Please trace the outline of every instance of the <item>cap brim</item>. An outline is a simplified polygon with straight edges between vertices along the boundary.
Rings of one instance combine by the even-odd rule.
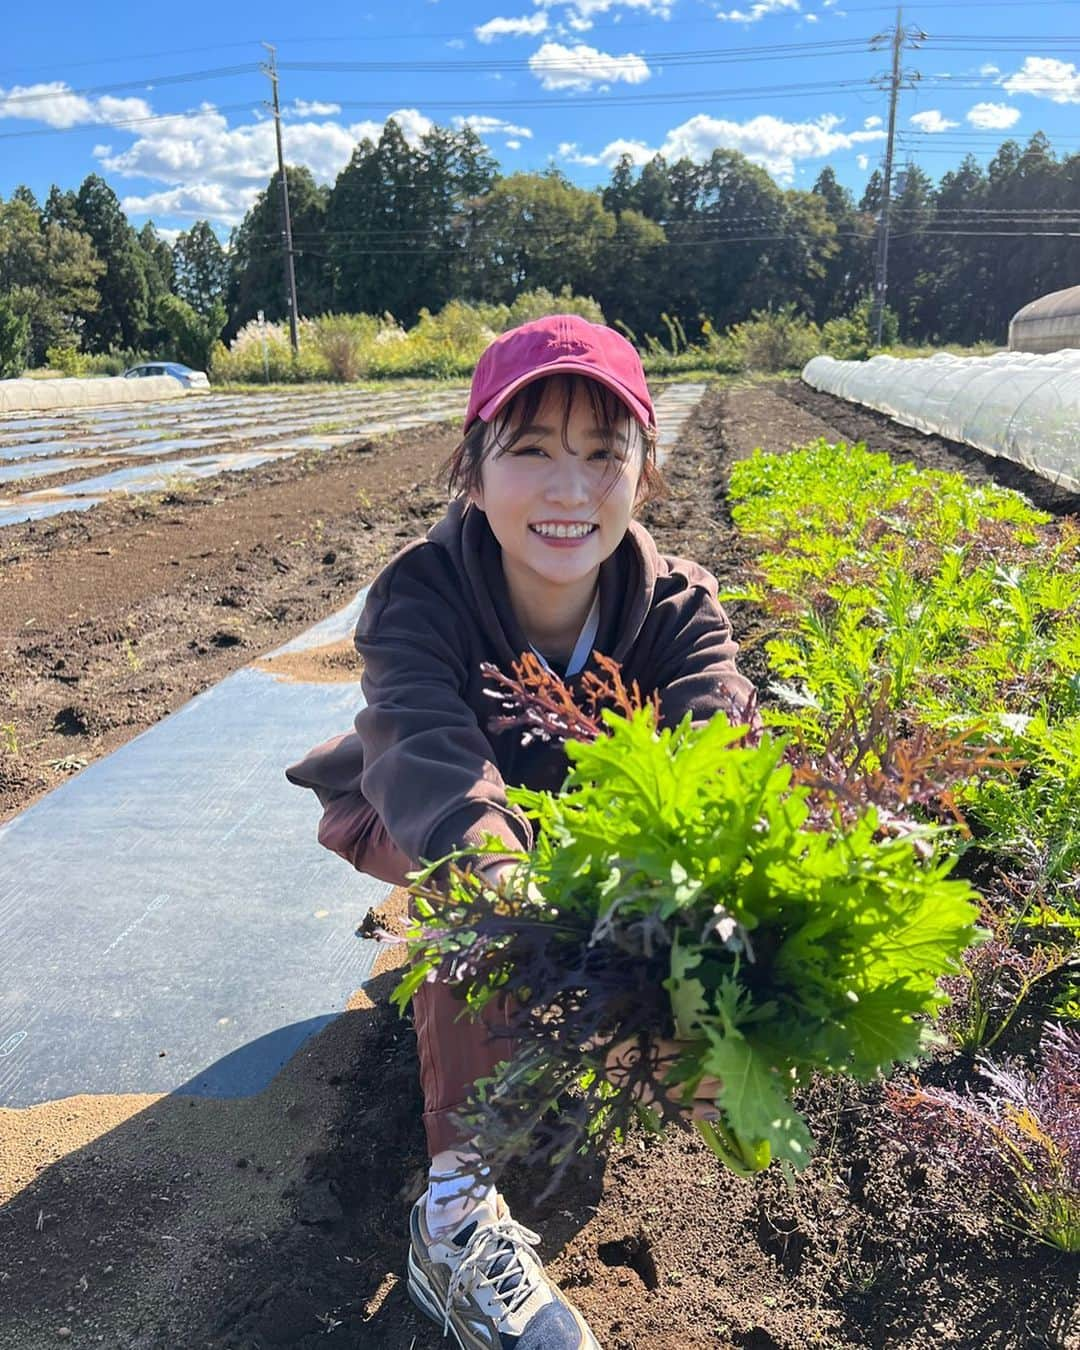
[[[636,421],[647,428],[655,425],[649,409],[617,380],[608,374],[587,363],[560,360],[531,369],[477,409],[476,416],[489,423],[512,397],[527,384],[554,374],[578,374],[591,379],[605,386],[623,402]]]

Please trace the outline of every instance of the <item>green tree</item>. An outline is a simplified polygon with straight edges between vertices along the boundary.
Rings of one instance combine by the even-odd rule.
[[[232,236],[229,253],[228,333],[234,333],[262,309],[269,320],[278,321],[288,317],[288,301],[282,239],[282,196],[279,176],[275,171],[265,191],[258,198]],[[330,308],[324,234],[327,190],[317,185],[309,169],[301,166],[287,166],[289,196],[294,245],[294,261],[298,311],[301,316],[325,312]]]
[[[91,238],[96,254],[106,266],[100,282],[100,306],[87,317],[84,342],[90,350],[103,351],[118,347],[138,350],[148,318],[149,290],[143,258],[135,232],[122,212],[116,194],[100,176],[92,174],[85,179],[76,196],[76,207],[81,227]]]
[[[820,173],[811,190],[824,203],[827,214],[835,228],[836,251],[826,260],[813,303],[813,316],[819,324],[849,312],[863,296],[869,294],[873,281],[873,262],[874,224],[871,217],[857,209],[851,192],[839,183],[832,168],[827,166]]]
[[[198,370],[209,370],[211,353],[225,326],[227,316],[224,304],[219,300],[212,304],[209,314],[203,315],[177,295],[166,294],[158,301],[156,317],[166,334],[165,340],[166,356]]]
[[[887,303],[898,315],[902,338],[918,341],[926,339],[933,330],[933,321],[924,300],[932,285],[932,266],[926,245],[934,239],[923,234],[932,224],[934,212],[934,191],[930,177],[917,165],[909,162],[896,177],[893,195],[887,281]]]
[[[663,226],[636,210],[626,209],[617,214],[613,233],[602,241],[598,253],[593,291],[609,319],[619,319],[637,335],[656,331],[667,300],[664,291],[664,268],[667,240]]]
[[[519,292],[542,287],[556,293],[566,284],[577,294],[592,294],[600,266],[615,232],[616,220],[603,206],[598,195],[575,186],[557,171],[538,175],[519,173],[500,180],[485,197],[475,202],[475,229],[470,242],[470,262],[477,299],[509,304]]]
[[[36,289],[37,297],[31,317],[31,349],[34,362],[39,363],[48,347],[56,345],[79,346],[86,321],[96,312],[99,304],[98,284],[106,269],[104,263],[98,258],[89,236],[81,230],[70,229],[53,222],[46,225],[44,231],[44,258],[41,282]]]
[[[613,169],[610,183],[602,191],[602,204],[606,210],[616,215],[633,208],[635,203],[635,187],[633,171],[633,162],[630,156],[624,153],[620,157]]]
[[[9,297],[0,294],[0,379],[18,378],[25,370],[29,336],[29,322],[26,315],[18,312]]]
[[[175,272],[174,289],[176,294],[198,313],[207,317],[226,293],[229,272],[227,255],[208,221],[201,220],[179,235],[173,247],[172,256]]]

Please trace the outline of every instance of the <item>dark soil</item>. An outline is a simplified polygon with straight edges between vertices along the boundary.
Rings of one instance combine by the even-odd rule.
[[[14,1194],[0,1214],[0,1348],[26,1350],[55,1345],[260,1349],[336,1345],[375,1350],[435,1350],[441,1334],[408,1303],[402,1278],[408,1205],[422,1188],[425,1162],[411,1027],[386,1008],[393,973],[385,972],[255,1100],[207,1104],[171,1097],[134,1104],[97,1135],[82,1124],[99,1099],[71,1099],[51,1112],[0,1112],[0,1196]],[[693,1135],[633,1136],[604,1164],[583,1165],[550,1203],[535,1203],[541,1180],[523,1170],[503,1182],[515,1216],[541,1232],[548,1268],[586,1314],[605,1350],[796,1350],[829,1348],[1064,1350],[1080,1346],[1075,1304],[1077,1265],[997,1225],[996,1207],[882,1143],[880,1092],[823,1084],[803,1101],[820,1152],[792,1191],[774,1174],[743,1183],[722,1170]],[[267,467],[178,500],[113,507],[0,533],[4,604],[0,692],[21,744],[5,757],[3,810],[16,812],[64,776],[47,762],[64,754],[86,761],[108,751],[223,675],[344,604],[400,544],[441,512],[442,495],[432,474],[454,439],[449,429]],[[918,462],[1012,483],[1010,466],[902,429],[867,426],[866,413],[786,383],[709,394],[667,463],[671,495],[644,516],[663,551],[696,558],[729,585],[749,561],[729,522],[724,492],[729,465],[758,445],[778,451],[815,437],[860,439]],[[730,604],[743,670],[764,684],[764,624],[748,607]],[[386,924],[400,923],[404,897],[396,892],[386,906]],[[63,1120],[83,1129],[77,1148],[64,1145]]]

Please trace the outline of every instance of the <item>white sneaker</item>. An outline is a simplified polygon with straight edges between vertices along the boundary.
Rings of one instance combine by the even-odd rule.
[[[512,1219],[501,1195],[478,1204],[455,1232],[432,1236],[426,1222],[426,1193],[413,1208],[410,1221],[411,1241],[408,1264],[408,1291],[416,1306],[442,1326],[444,1337],[452,1331],[460,1350],[601,1350],[598,1343],[579,1313],[548,1278],[533,1250],[540,1237]]]

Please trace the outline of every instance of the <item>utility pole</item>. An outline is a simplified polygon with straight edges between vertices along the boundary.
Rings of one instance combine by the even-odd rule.
[[[288,296],[288,308],[291,344],[294,355],[298,353],[297,303],[292,235],[286,168],[284,162],[276,62],[276,47],[265,42],[261,44],[270,52],[269,62],[261,68],[271,81],[272,95],[271,105],[274,117],[279,175],[282,197],[282,233]]]
[[[884,313],[886,301],[894,149],[899,91],[905,86],[902,56],[905,47],[917,47],[928,35],[918,29],[904,30],[902,8],[898,6],[895,27],[891,33],[880,34],[871,39],[871,50],[887,38],[891,38],[892,59],[891,72],[889,78],[890,98],[882,200],[878,226],[874,289],[871,319],[875,345],[880,346],[882,341]],[[911,80],[920,78],[916,72],[909,72]]]

